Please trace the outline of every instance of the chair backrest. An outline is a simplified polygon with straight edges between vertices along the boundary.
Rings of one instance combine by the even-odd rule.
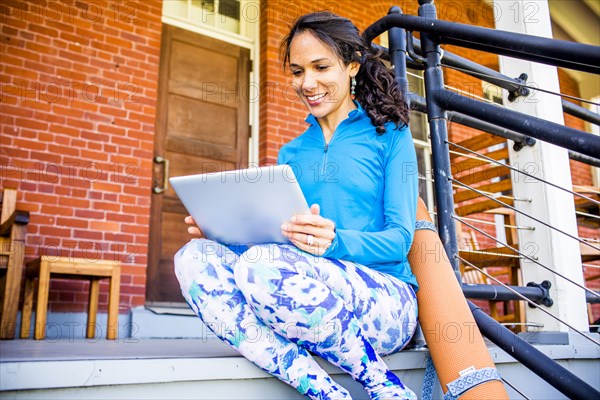
[[[504,202],[509,205],[513,206],[512,193],[512,185],[509,168],[502,166],[481,158],[458,147],[451,145],[449,149],[454,151],[451,155],[451,170],[454,178],[464,184],[472,187]],[[454,195],[457,216],[466,216],[502,207],[499,203],[478,193],[463,187],[459,184],[455,184]],[[486,133],[483,133],[458,143],[461,146],[482,154],[489,158],[507,164],[508,160],[508,149],[506,139]]]
[[[463,265],[461,262],[461,271],[463,282],[471,284],[490,284],[489,279],[483,274],[469,265]],[[475,251],[479,250],[479,246],[477,238],[474,231],[470,230],[461,230],[459,234],[460,238],[459,246],[462,251]]]
[[[15,189],[5,188],[0,195],[1,212],[0,215],[0,225],[7,221],[11,216],[16,209],[17,190]]]

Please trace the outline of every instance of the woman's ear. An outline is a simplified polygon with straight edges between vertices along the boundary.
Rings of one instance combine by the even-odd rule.
[[[355,77],[357,74],[360,68],[360,64],[358,62],[354,62],[354,61],[350,63],[348,67],[348,71],[351,77]]]

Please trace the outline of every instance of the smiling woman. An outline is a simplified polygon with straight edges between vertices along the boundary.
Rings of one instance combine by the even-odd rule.
[[[300,97],[308,107],[310,112],[317,118],[328,116],[338,123],[355,107],[352,101],[353,96],[362,105],[379,133],[385,132],[385,123],[393,122],[397,125],[408,124],[408,107],[405,102],[399,101],[402,97],[392,72],[386,67],[380,58],[380,51],[367,47],[360,36],[357,28],[348,20],[330,13],[323,12],[305,15],[298,20],[281,44],[281,51],[284,67],[288,67],[293,77],[293,83]],[[330,103],[328,107],[317,107],[325,103]]]
[[[346,118],[349,112],[357,108],[351,99],[350,89],[351,83],[358,71],[360,65],[356,62],[351,62],[346,66],[332,50],[309,31],[305,31],[296,35],[290,45],[291,51],[289,68],[293,77],[293,85],[313,116],[319,119],[327,142],[331,139],[335,128],[342,120]]]
[[[375,52],[364,43],[357,29],[349,20],[330,13],[321,12],[305,15],[296,21],[281,47],[285,67],[290,71],[293,84],[309,111],[307,131],[280,149],[278,163],[292,165],[303,193],[311,207],[309,214],[296,215],[281,225],[282,232],[292,243],[284,245],[267,243],[241,249],[223,245],[206,239],[193,240],[176,253],[175,267],[183,295],[194,311],[219,337],[261,368],[313,399],[349,399],[348,391],[332,380],[310,354],[316,354],[347,372],[364,387],[372,399],[416,399],[415,394],[388,369],[381,356],[394,353],[406,346],[414,332],[417,320],[416,281],[406,258],[415,232],[418,175],[415,151],[408,125],[408,110],[392,75]],[[199,233],[199,227],[190,227],[190,232]]]

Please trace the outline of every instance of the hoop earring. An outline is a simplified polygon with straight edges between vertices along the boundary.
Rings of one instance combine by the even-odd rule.
[[[356,80],[355,77],[352,77],[351,80],[351,95],[355,95]]]

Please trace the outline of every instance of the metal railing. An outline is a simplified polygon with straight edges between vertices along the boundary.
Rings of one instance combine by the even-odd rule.
[[[527,95],[530,89],[545,91],[527,85],[527,77],[512,78],[440,49],[440,44],[448,44],[576,70],[600,74],[600,51],[594,46],[537,37],[437,20],[433,0],[419,0],[419,16],[404,15],[398,7],[393,7],[388,15],[369,26],[363,34],[368,43],[384,32],[388,31],[389,43],[387,57],[393,66],[396,78],[411,109],[427,113],[429,121],[437,211],[437,222],[441,240],[457,277],[460,282],[459,261],[467,262],[459,257],[455,219],[485,234],[485,233],[454,214],[453,185],[461,184],[452,178],[450,163],[450,143],[446,125],[448,120],[515,141],[515,146],[530,146],[541,140],[568,149],[570,158],[600,167],[600,140],[587,133],[464,96],[445,88],[441,66],[446,66],[506,89],[509,93],[509,99]],[[569,398],[600,398],[599,392],[491,318],[474,305],[469,304],[482,334]],[[486,299],[513,299],[547,305],[551,304],[547,285],[542,284],[532,287],[523,287],[502,285],[462,285],[466,297]],[[408,91],[407,66],[423,70],[425,83],[425,99]],[[563,95],[563,111],[594,124],[600,123],[599,115],[567,101]],[[586,301],[600,303],[600,295],[559,274],[570,282],[586,290]],[[420,31],[420,42],[412,36],[412,31]],[[599,343],[583,333],[578,332],[594,343]]]

